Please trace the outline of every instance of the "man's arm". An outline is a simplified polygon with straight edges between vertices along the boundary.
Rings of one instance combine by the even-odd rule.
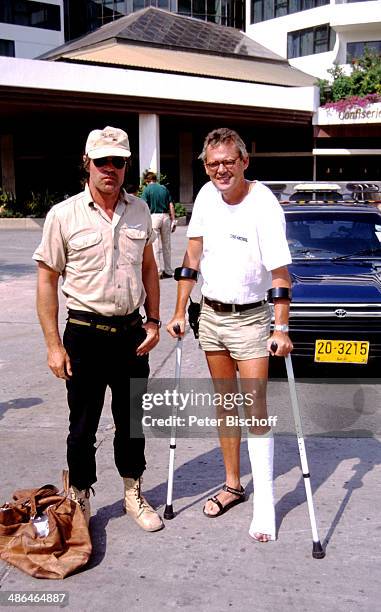
[[[58,378],[68,379],[72,373],[70,361],[69,357],[63,345],[59,334],[58,325],[58,282],[60,274],[42,262],[38,262],[37,289],[37,312],[44,336],[47,349],[47,358],[49,367]]]
[[[185,313],[188,300],[195,283],[193,280],[184,279],[178,281],[176,306],[174,315],[167,325],[167,330],[174,338],[178,335],[174,332],[173,328],[176,324],[180,326],[180,335],[183,335],[185,330]],[[188,245],[183,262],[183,267],[191,268],[195,270],[199,270],[200,261],[203,249],[203,241],[202,237],[198,237],[194,238],[189,238]]]
[[[158,272],[153,253],[152,245],[150,244],[144,248],[142,267],[142,279],[146,294],[146,298],[144,306],[147,317],[151,317],[156,319],[160,319],[159,309],[160,303],[160,293]],[[137,347],[137,355],[141,356],[147,353],[155,347],[159,340],[159,328],[155,323],[149,322],[142,325],[147,333],[147,338]]]
[[[278,356],[285,356],[291,352],[293,348],[293,346],[287,332],[278,331],[274,331],[268,341],[268,348],[271,354],[275,354]],[[276,298],[274,301],[274,311],[275,325],[288,325],[289,317],[289,300],[281,298]],[[272,288],[282,287],[291,289],[291,280],[286,266],[285,266],[272,270]],[[271,346],[272,342],[276,342],[278,348],[276,352],[271,350]]]

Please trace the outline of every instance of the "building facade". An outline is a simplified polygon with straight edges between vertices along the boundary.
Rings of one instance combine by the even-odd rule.
[[[327,69],[332,68],[333,64],[349,65],[353,59],[362,55],[365,46],[381,53],[381,0],[356,1],[348,0],[251,0],[246,16],[246,34],[275,52],[289,60],[291,64],[303,71],[320,78],[327,78]]]
[[[73,194],[80,188],[80,164],[86,135],[93,128],[116,124],[128,131],[132,148],[132,164],[129,180],[136,183],[146,168],[159,171],[167,176],[173,198],[190,208],[195,195],[207,178],[199,158],[206,132],[223,125],[238,130],[243,136],[253,161],[248,172],[250,178],[273,180],[312,178],[312,117],[318,101],[318,91],[313,85],[314,79],[290,66],[288,62],[250,39],[238,30],[150,7],[108,23],[97,30],[47,53],[40,59],[0,58],[0,159],[2,188],[24,201],[30,193]],[[282,147],[300,156],[296,163],[288,154],[280,155],[276,159],[254,158],[258,152],[268,152]],[[52,152],[52,133],[55,145]]]
[[[246,34],[253,39],[289,61],[291,65],[317,78],[330,79],[328,70],[339,64],[346,71],[350,70],[351,62],[362,55],[366,47],[381,54],[381,0],[358,1],[344,0],[252,0],[247,6],[246,21]],[[320,109],[314,114],[313,177],[318,180],[341,182],[369,182],[381,180],[381,152],[379,145],[381,134],[381,116],[373,105],[363,113],[358,109],[350,109],[346,114]],[[271,152],[274,159],[277,154],[276,150]]]
[[[258,180],[288,182],[318,180],[341,182],[381,181],[381,112],[370,115],[336,116],[318,110],[319,98],[315,77],[299,70],[294,65],[298,58],[287,61],[287,31],[283,41],[283,55],[268,48],[272,45],[280,51],[281,36],[268,34],[264,45],[236,29],[224,27],[206,19],[190,19],[152,6],[117,19],[110,19],[100,28],[45,53],[37,60],[16,61],[32,55],[22,55],[21,39],[15,39],[16,58],[0,57],[0,162],[2,187],[23,197],[46,188],[51,192],[73,193],[80,183],[79,163],[82,144],[89,130],[111,124],[123,126],[131,136],[133,150],[131,179],[136,182],[147,167],[162,172],[169,178],[174,198],[190,207],[195,194],[206,179],[198,157],[206,131],[224,125],[236,129],[244,135],[251,159],[249,176]],[[51,30],[52,23],[48,18],[70,8],[67,3],[26,1],[7,3],[2,0],[0,25],[39,33],[39,47],[47,41],[42,34],[63,36],[62,30]],[[28,13],[29,25],[19,23],[21,15],[3,8],[50,5],[49,12]],[[262,6],[264,19],[259,26],[294,17],[297,13],[271,19],[268,8],[273,0]],[[51,155],[49,135],[54,132],[60,139],[59,153]],[[326,58],[329,53],[317,45],[314,54],[302,58]],[[311,13],[337,5],[321,5],[298,13]],[[248,22],[259,5],[246,5]],[[93,1],[92,5],[103,9],[107,4]],[[357,4],[379,6],[381,2],[362,2]],[[67,23],[77,23],[72,13]],[[80,9],[82,0],[77,0],[73,5]],[[342,4],[348,9],[356,3]]]
[[[64,43],[64,0],[0,0],[0,56],[27,58],[34,58]]]

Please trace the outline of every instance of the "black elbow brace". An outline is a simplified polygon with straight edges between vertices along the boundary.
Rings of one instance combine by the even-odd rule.
[[[198,277],[198,271],[194,269],[186,267],[179,267],[175,269],[174,278],[176,281],[183,280],[193,280],[197,281]]]
[[[286,287],[277,287],[270,289],[268,292],[268,302],[273,303],[275,299],[285,299],[290,301],[291,303],[292,297],[292,291],[290,288]]]

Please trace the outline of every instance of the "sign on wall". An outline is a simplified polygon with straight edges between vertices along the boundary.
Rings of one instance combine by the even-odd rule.
[[[342,110],[338,110],[331,108],[325,109],[327,108],[320,107],[315,114],[313,118],[313,125],[342,125],[349,124],[353,125],[358,124],[381,124],[381,103],[375,103],[362,107],[353,107]]]

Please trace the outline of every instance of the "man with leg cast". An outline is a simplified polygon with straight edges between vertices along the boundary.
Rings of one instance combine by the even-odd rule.
[[[238,390],[236,372],[238,368],[242,393],[252,393],[255,400],[251,407],[246,407],[246,415],[258,417],[248,433],[248,447],[254,482],[254,511],[249,533],[257,541],[265,542],[276,538],[273,490],[273,460],[274,438],[267,421],[266,392],[269,352],[273,354],[271,343],[275,341],[277,345],[276,356],[285,356],[293,349],[288,333],[288,323],[291,282],[286,267],[291,261],[285,234],[284,215],[278,202],[269,189],[259,182],[246,180],[244,175],[249,163],[249,157],[244,143],[237,133],[230,129],[220,128],[208,133],[200,157],[210,181],[202,187],[196,199],[187,234],[189,239],[182,267],[176,271],[175,278],[179,281],[175,313],[167,328],[170,334],[175,337],[174,327],[177,323],[184,334],[186,306],[199,269],[203,278],[202,293],[203,297],[199,329],[200,346],[205,352],[209,369],[217,390],[226,393]],[[240,428],[221,425],[218,432],[226,471],[226,482],[221,492],[206,502],[203,513],[210,518],[216,518],[246,498],[240,482]],[[269,289],[274,301],[275,329],[270,339],[270,310],[266,298]]]

